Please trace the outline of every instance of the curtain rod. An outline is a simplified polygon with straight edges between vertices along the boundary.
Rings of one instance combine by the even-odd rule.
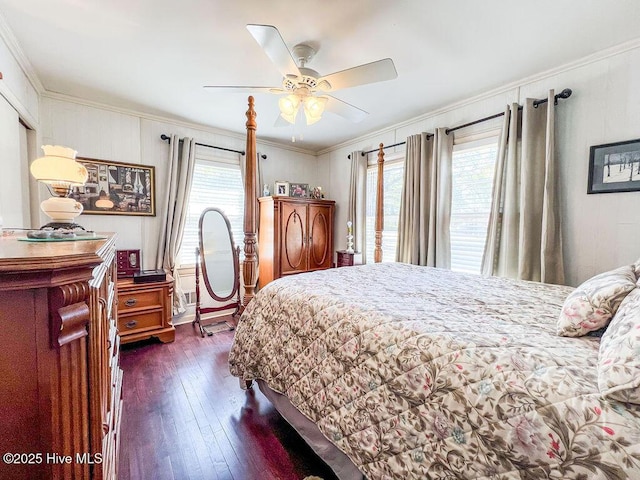
[[[484,122],[493,119],[498,118],[504,115],[504,111],[499,113],[464,124],[446,129],[446,134],[464,128]],[[572,89],[566,88],[554,96],[554,105],[557,105],[559,99],[568,99],[572,94]],[[534,100],[533,105],[535,109],[541,104],[548,102],[548,98],[543,99]],[[383,149],[396,147],[397,146],[406,144],[406,141],[393,144],[394,145],[383,146]],[[361,153],[363,156],[377,151],[380,149],[378,148]],[[434,134],[427,134],[427,137],[432,137]],[[519,110],[522,110],[523,106],[519,106]],[[350,155],[348,157],[350,160]]]
[[[245,155],[245,151],[241,151],[212,145],[204,144],[196,142],[196,145],[204,147],[217,149],[241,154],[241,155]],[[161,137],[161,140],[170,142],[171,137],[165,134],[161,134],[160,139]],[[261,155],[262,159],[266,159],[266,155]],[[183,142],[183,138],[178,141]]]

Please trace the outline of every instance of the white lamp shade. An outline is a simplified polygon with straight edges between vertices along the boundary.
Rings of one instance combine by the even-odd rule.
[[[70,148],[59,146],[46,145],[41,147],[46,155],[37,159],[30,165],[30,170],[35,179],[42,182],[50,185],[62,187],[81,186],[86,183],[88,176],[88,172],[84,166],[75,160],[77,152]]]
[[[297,115],[300,103],[300,98],[295,95],[289,95],[284,97],[279,100],[279,106],[282,117],[291,124],[295,124],[295,120]]]
[[[304,111],[307,123],[307,125],[313,124],[320,120],[327,102],[327,97],[316,97],[310,96],[305,98],[304,103]]]

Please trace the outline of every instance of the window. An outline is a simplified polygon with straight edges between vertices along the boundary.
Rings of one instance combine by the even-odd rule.
[[[396,249],[398,234],[398,227],[400,206],[403,182],[404,164],[404,156],[400,157],[396,156],[386,160],[383,167],[384,171],[384,225],[382,239],[383,262],[394,262],[396,257]],[[366,194],[366,263],[373,263],[374,259],[375,237],[375,221],[377,190],[377,158],[367,167]]]
[[[243,251],[244,190],[241,175],[239,158],[229,159],[213,157],[207,152],[203,152],[202,147],[198,147],[194,172],[181,248],[178,257],[178,261],[181,266],[190,266],[195,265],[195,250],[198,245],[198,224],[201,213],[205,208],[216,207],[222,210],[230,221],[235,244]]]
[[[452,165],[452,199],[450,228],[451,248],[451,270],[473,273],[480,273],[490,211],[493,180],[497,151],[497,137],[493,137],[482,140],[454,145]]]
[[[454,147],[452,166],[452,199],[450,229],[451,247],[451,269],[463,272],[480,273],[482,257],[486,240],[487,227],[491,204],[492,185],[497,154],[497,134],[490,133],[488,138],[458,143]],[[403,184],[404,158],[396,156],[384,163],[384,201],[383,262],[395,261],[400,204]],[[375,210],[377,191],[377,163],[371,163],[367,170],[366,203],[366,257],[368,263],[373,263],[375,242]]]

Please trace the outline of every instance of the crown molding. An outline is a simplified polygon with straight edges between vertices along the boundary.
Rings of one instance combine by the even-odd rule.
[[[20,46],[18,41],[10,27],[0,11],[0,38],[2,38],[10,52],[29,81],[38,94],[42,94],[45,90],[31,63]]]
[[[640,37],[630,41],[602,50],[568,63],[524,78],[466,99],[459,101],[385,128],[365,134],[352,140],[346,141],[317,152],[317,157],[355,144],[361,144],[370,139],[383,136],[398,129],[418,123],[429,119],[479,102],[514,90],[517,96],[520,97],[520,87],[527,85],[576,69],[640,48]]]

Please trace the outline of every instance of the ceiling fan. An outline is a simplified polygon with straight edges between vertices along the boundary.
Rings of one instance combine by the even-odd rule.
[[[248,24],[247,29],[283,76],[282,87],[225,86],[205,86],[205,88],[215,88],[270,93],[284,95],[279,101],[280,115],[275,125],[294,124],[301,106],[305,114],[307,126],[319,121],[325,109],[354,122],[358,122],[364,119],[369,113],[354,106],[327,94],[345,88],[394,79],[398,77],[393,61],[389,58],[361,65],[324,76],[306,66],[317,52],[314,48],[304,43],[295,45],[291,53],[275,26]]]

